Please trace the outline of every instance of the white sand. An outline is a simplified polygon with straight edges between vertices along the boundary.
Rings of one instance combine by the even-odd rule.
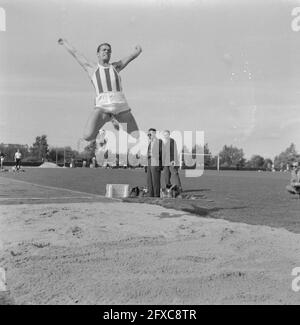
[[[291,233],[283,229],[275,229],[263,226],[255,226],[197,217],[186,213],[152,205],[114,202],[115,203],[91,203],[0,206],[0,238],[2,242],[0,249],[0,266],[7,268],[7,284],[11,297],[19,304],[199,304],[270,304],[300,304],[300,294],[292,291],[292,269],[300,265],[300,235]]]

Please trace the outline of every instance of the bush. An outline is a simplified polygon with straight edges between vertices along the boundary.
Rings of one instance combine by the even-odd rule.
[[[27,162],[42,163],[42,161],[36,157],[32,156],[28,156],[26,157],[20,161],[22,162],[20,163]]]

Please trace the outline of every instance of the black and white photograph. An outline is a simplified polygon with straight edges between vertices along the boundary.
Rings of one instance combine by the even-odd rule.
[[[106,307],[97,319],[108,320],[199,320],[202,305],[300,305],[300,0],[0,0],[0,305],[94,305]],[[145,313],[133,312],[133,306],[145,306]],[[123,306],[120,313],[114,306]]]

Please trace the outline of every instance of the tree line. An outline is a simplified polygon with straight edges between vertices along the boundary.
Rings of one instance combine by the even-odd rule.
[[[224,145],[218,155],[212,155],[207,143],[203,148],[194,146],[190,152],[186,147],[182,149],[184,159],[193,158],[193,154],[200,152],[206,154],[204,157],[204,163],[205,167],[216,167],[219,158],[219,163],[221,168],[234,168],[241,169],[245,168],[254,169],[260,169],[264,170],[274,168],[278,170],[283,170],[287,168],[295,161],[300,161],[300,154],[297,152],[295,144],[291,143],[290,146],[280,153],[272,160],[271,158],[262,156],[257,154],[253,155],[250,159],[246,159],[242,148],[238,148],[232,145]],[[96,142],[93,142],[86,147],[83,152],[79,152],[71,148],[71,146],[61,147],[50,147],[47,139],[47,135],[36,136],[35,140],[31,146],[18,144],[0,144],[0,151],[4,153],[7,160],[13,161],[15,152],[19,149],[22,154],[23,161],[32,162],[41,162],[46,160],[57,163],[69,163],[72,159],[91,160],[95,155],[96,149]],[[117,159],[126,163],[124,154],[117,155]],[[104,154],[109,157],[109,151]]]
[[[242,168],[253,169],[269,170],[273,169],[280,170],[285,170],[289,168],[294,161],[300,161],[300,155],[297,151],[294,143],[291,143],[290,146],[280,153],[273,159],[256,154],[252,155],[250,159],[246,159],[243,149],[235,147],[232,145],[224,145],[222,149],[217,156],[212,156],[207,144],[204,147],[204,154],[208,154],[211,156],[205,156],[204,159],[205,166],[210,167],[216,166],[218,157],[219,156],[220,167],[227,168],[231,168],[244,169]],[[193,152],[195,152],[197,148],[193,147]]]

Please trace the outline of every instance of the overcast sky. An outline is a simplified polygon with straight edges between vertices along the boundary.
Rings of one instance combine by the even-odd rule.
[[[6,32],[0,32],[0,142],[32,144],[37,135],[46,134],[50,145],[57,146],[71,145],[75,149],[94,103],[94,89],[83,69],[76,62],[56,41],[61,37],[66,38],[75,47],[91,60],[96,60],[96,49],[99,43],[108,42],[112,45],[112,61],[116,61],[130,53],[136,44],[141,44],[144,52],[121,72],[124,92],[141,129],[145,130],[151,127],[174,130],[203,130],[211,152],[216,153],[227,143],[243,148],[248,159],[253,153],[272,158],[294,142],[300,152],[300,33],[292,30],[292,9],[300,5],[300,1],[206,0],[146,0],[142,1],[92,0],[79,1],[73,0],[19,0],[0,0],[0,6],[6,10]]]

